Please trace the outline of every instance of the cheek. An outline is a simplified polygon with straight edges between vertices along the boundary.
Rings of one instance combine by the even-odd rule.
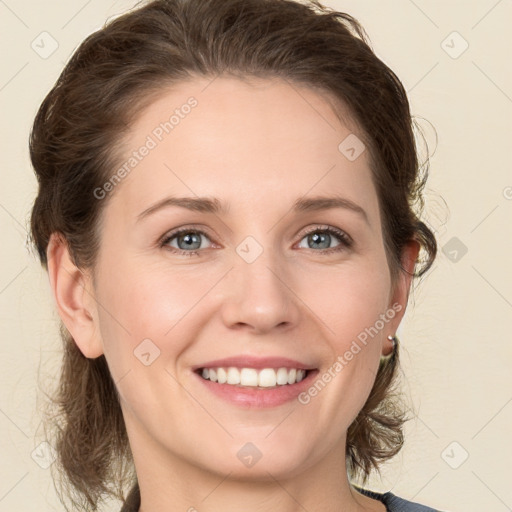
[[[186,346],[187,340],[200,325],[199,316],[203,310],[201,300],[213,287],[218,279],[217,273],[210,268],[209,273],[190,268],[138,263],[134,261],[117,261],[116,265],[107,263],[102,267],[109,270],[101,275],[98,288],[98,302],[104,306],[99,308],[99,324],[106,357],[118,367],[119,372],[133,363],[134,352],[144,340],[150,340],[156,346],[155,351],[177,356]]]
[[[375,324],[381,314],[385,313],[387,307],[390,287],[390,277],[385,263],[380,257],[373,260],[350,262],[339,266],[325,267],[312,273],[307,271],[303,272],[295,291],[316,317],[320,321],[316,323],[323,327],[326,335],[340,351],[361,333]]]
[[[301,278],[297,293],[308,306],[308,316],[314,319],[313,334],[323,345],[324,358],[321,371],[299,400],[307,414],[317,419],[319,424],[328,424],[332,426],[324,435],[324,447],[334,446],[346,432],[367,400],[375,380],[381,351],[381,340],[385,332],[382,328],[382,315],[386,313],[389,281],[386,268],[380,259],[344,265],[337,269],[329,268],[316,273],[313,283],[310,274]]]

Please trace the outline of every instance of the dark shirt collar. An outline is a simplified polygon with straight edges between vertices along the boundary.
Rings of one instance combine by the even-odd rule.
[[[380,493],[364,489],[352,484],[355,489],[362,494],[368,496],[381,502],[386,506],[386,511],[391,512],[394,510],[405,510],[404,506],[412,505],[411,510],[424,511],[431,511],[436,512],[435,510],[427,507],[403,500],[390,492]],[[140,490],[137,481],[130,491],[120,512],[138,512],[140,507]]]

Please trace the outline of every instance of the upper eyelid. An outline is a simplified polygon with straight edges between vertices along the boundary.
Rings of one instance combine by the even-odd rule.
[[[160,242],[164,242],[170,239],[174,239],[177,236],[183,233],[190,232],[197,232],[206,236],[211,240],[213,237],[209,234],[208,229],[202,226],[186,225],[185,226],[181,226],[171,230],[167,232],[160,238]]]
[[[301,239],[309,234],[316,231],[328,231],[332,230],[337,237],[343,242],[352,244],[354,241],[350,234],[348,234],[346,230],[326,224],[319,223],[315,224],[314,222],[312,226],[304,228],[297,233],[294,237],[301,235],[300,241]],[[184,225],[186,226],[181,226],[167,232],[160,240],[160,244],[164,244],[168,242],[183,233],[192,232],[196,232],[205,236],[214,244],[213,237],[208,233],[208,228],[197,225]],[[340,233],[336,233],[336,231],[340,231]],[[218,237],[222,240],[222,237]]]

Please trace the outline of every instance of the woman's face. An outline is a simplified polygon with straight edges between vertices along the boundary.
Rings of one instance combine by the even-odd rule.
[[[104,353],[116,385],[136,462],[158,464],[178,461],[196,468],[241,477],[292,475],[325,460],[344,460],[346,431],[364,404],[374,382],[381,354],[388,349],[386,337],[395,333],[404,312],[409,281],[402,277],[394,291],[384,250],[377,196],[369,166],[369,155],[349,127],[341,124],[326,101],[312,90],[282,81],[261,80],[250,84],[228,77],[213,80],[199,79],[181,84],[163,95],[141,114],[123,144],[125,171],[103,189],[112,194],[104,210],[95,289],[91,288],[94,327],[90,338],[79,342],[81,350],[95,356]],[[204,380],[197,368],[248,368],[241,373],[250,388]],[[254,369],[311,369],[302,383],[272,385],[273,372]],[[293,382],[294,372],[279,371],[274,376]],[[257,388],[247,378],[260,378],[271,387]],[[239,372],[228,370],[226,378],[236,379]],[[228,357],[235,361],[215,362]]]

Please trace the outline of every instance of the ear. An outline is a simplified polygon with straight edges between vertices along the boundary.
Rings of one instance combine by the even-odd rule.
[[[96,321],[98,317],[91,279],[89,275],[75,266],[69,252],[67,243],[60,233],[55,232],[51,235],[47,250],[48,273],[51,288],[59,315],[70,334],[84,356],[88,358],[96,358],[103,354],[103,348]]]
[[[392,344],[387,338],[387,336],[394,336],[398,328],[405,313],[406,309],[415,266],[420,250],[420,243],[414,240],[410,240],[404,247],[401,256],[401,268],[397,277],[396,282],[392,288],[390,295],[390,300],[388,306],[388,311],[394,311],[396,315],[386,324],[386,328],[384,332],[383,349],[383,355],[389,355],[393,349]]]

